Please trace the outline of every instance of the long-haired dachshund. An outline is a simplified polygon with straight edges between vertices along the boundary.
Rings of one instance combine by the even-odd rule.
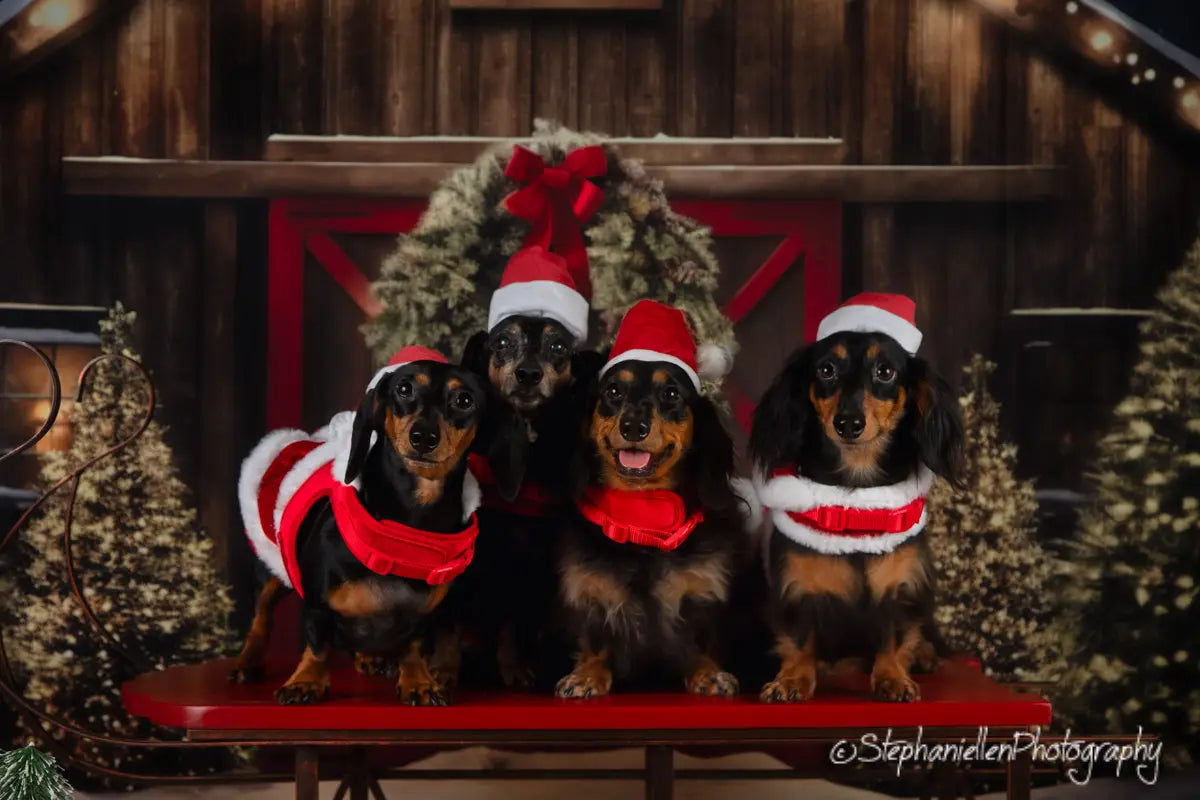
[[[463,363],[491,384],[494,410],[481,433],[480,454],[471,456],[472,469],[480,478],[484,491],[477,565],[459,585],[463,617],[477,646],[468,653],[487,683],[494,668],[504,687],[527,688],[553,669],[546,661],[554,660],[547,646],[556,588],[553,554],[570,499],[569,466],[585,406],[587,390],[603,362],[597,353],[578,349],[587,333],[587,302],[574,288],[563,259],[538,247],[520,251],[505,270],[506,283],[494,294],[489,312],[490,330],[475,334],[465,347]]]
[[[910,668],[932,669],[936,661],[933,621],[934,573],[924,536],[924,499],[935,474],[956,482],[964,459],[962,423],[954,394],[923,359],[914,356],[921,335],[909,324],[868,311],[866,324],[857,311],[847,315],[828,316],[817,342],[794,353],[755,411],[749,446],[757,472],[759,499],[773,521],[766,565],[771,591],[771,615],[781,667],[760,693],[764,702],[799,701],[811,698],[816,687],[818,663],[848,656],[874,658],[870,684],[878,700],[911,701],[920,696]],[[869,295],[864,298],[890,298],[912,314],[912,303],[896,296]],[[874,323],[905,340],[906,347],[886,333],[873,331]]]
[[[471,561],[477,529],[472,512],[478,503],[479,487],[468,473],[466,456],[486,407],[486,388],[472,372],[446,363],[440,354],[414,348],[416,357],[381,371],[363,398],[350,426],[349,414],[339,415],[327,429],[310,436],[297,431],[278,431],[266,438],[245,461],[239,491],[247,532],[258,555],[274,575],[264,586],[251,630],[231,679],[244,682],[261,676],[274,603],[291,587],[301,593],[303,654],[298,667],[274,695],[280,704],[314,703],[327,695],[330,685],[328,658],[335,645],[357,652],[360,670],[365,662],[400,664],[396,696],[409,704],[445,705],[449,688],[439,674],[455,672],[458,642],[440,610],[452,582]]]
[[[643,300],[627,314],[590,406],[577,463],[576,513],[566,527],[558,564],[561,598],[567,613],[568,631],[578,648],[574,669],[557,683],[556,695],[566,698],[596,697],[608,693],[615,678],[681,676],[689,692],[727,696],[737,692],[737,679],[721,667],[720,632],[734,574],[746,549],[740,501],[729,485],[734,466],[733,445],[712,402],[701,395],[695,370],[684,358],[658,358],[636,342],[623,341],[626,328],[668,329],[695,351],[681,311]]]

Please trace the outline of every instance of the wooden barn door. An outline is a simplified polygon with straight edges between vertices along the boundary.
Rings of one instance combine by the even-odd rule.
[[[268,304],[268,427],[318,427],[334,412],[354,407],[373,367],[358,327],[380,310],[368,287],[377,278],[384,258],[395,247],[395,235],[412,230],[424,208],[425,200],[349,201],[307,199],[278,199],[271,202]],[[841,204],[834,201],[678,201],[672,206],[712,229],[722,273],[716,301],[735,323],[740,350],[726,390],[739,426],[747,430],[754,405],[793,348],[814,338],[819,318],[836,306],[841,294]],[[337,382],[314,377],[338,374]]]

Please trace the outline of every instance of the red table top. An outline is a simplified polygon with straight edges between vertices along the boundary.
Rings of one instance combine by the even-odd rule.
[[[785,729],[951,727],[1019,727],[1049,724],[1051,713],[1049,701],[999,685],[965,662],[947,661],[933,674],[916,677],[923,699],[913,703],[883,703],[870,697],[868,676],[854,670],[825,676],[814,699],[804,703],[764,704],[752,693],[733,698],[704,698],[683,693],[619,693],[590,700],[563,700],[540,694],[459,692],[455,704],[445,707],[410,707],[396,702],[392,678],[359,676],[348,665],[335,667],[330,696],[325,702],[304,706],[282,706],[275,703],[272,692],[289,676],[291,664],[270,665],[265,683],[238,686],[227,681],[233,660],[227,659],[144,674],[122,686],[126,710],[164,726],[197,730],[358,731],[645,731],[719,729]]]

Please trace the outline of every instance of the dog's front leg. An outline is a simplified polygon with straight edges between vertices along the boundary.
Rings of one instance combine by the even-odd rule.
[[[908,614],[908,610],[895,592],[890,592],[875,602],[879,621],[879,639],[871,675],[871,687],[876,699],[891,702],[907,702],[919,699],[919,687],[911,677],[910,672],[921,637],[919,623]]]
[[[707,602],[696,602],[686,597],[681,605],[681,616],[688,644],[686,652],[682,654],[685,667],[684,682],[688,691],[695,694],[710,696],[734,696],[739,690],[739,682],[735,676],[721,667],[717,655],[720,650],[718,632],[721,621],[722,606]]]
[[[573,670],[556,684],[556,696],[563,698],[587,698],[603,696],[611,691],[613,676],[610,657],[611,649],[597,637],[585,635],[581,639]]]
[[[331,611],[326,607],[306,603],[302,610],[302,630],[305,647],[300,662],[287,682],[276,691],[275,698],[280,704],[304,704],[318,702],[327,696],[330,684],[329,671],[327,661],[331,643],[334,623]]]
[[[400,663],[398,680],[396,688],[396,695],[399,700],[410,705],[437,706],[444,706],[448,704],[447,696],[430,667],[424,647],[424,637],[418,636],[412,640]]]
[[[830,601],[828,596],[793,592],[783,599],[776,630],[776,654],[781,658],[780,667],[775,679],[767,683],[760,692],[760,699],[765,702],[803,702],[813,697],[817,683],[817,638],[818,624]]]
[[[277,577],[271,576],[264,584],[256,604],[255,614],[242,650],[230,675],[230,681],[237,683],[252,683],[263,679],[263,664],[269,644],[274,609],[280,599],[290,591]]]

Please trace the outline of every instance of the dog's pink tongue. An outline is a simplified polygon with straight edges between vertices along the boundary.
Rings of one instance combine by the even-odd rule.
[[[629,469],[640,470],[648,466],[651,458],[651,454],[647,452],[627,449],[619,451],[618,457],[622,467]]]

